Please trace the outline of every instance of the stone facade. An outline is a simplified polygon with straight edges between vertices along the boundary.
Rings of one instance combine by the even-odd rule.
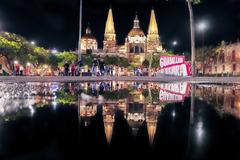
[[[223,45],[219,46],[216,50],[217,54],[213,57],[209,57],[204,63],[203,61],[202,67],[200,63],[198,67],[199,68],[201,68],[203,74],[206,75],[232,76],[236,76],[240,75],[240,44],[239,42],[237,43],[227,45]]]
[[[86,30],[86,34],[82,36],[81,43],[81,52],[84,54],[88,52],[88,51],[91,52],[98,52],[98,44],[96,39],[92,34],[92,32],[90,26],[88,26]]]

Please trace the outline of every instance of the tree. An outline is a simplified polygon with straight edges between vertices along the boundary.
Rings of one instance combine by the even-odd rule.
[[[82,55],[82,56],[83,65],[86,66],[84,65],[91,66],[92,64],[92,62],[95,57],[91,54],[84,54],[86,55]]]
[[[72,95],[72,94],[67,92],[63,90],[60,90],[56,92],[56,97],[57,95],[56,101],[61,104],[71,104],[76,103],[77,99],[77,96],[76,95]]]
[[[198,48],[196,50],[196,61],[202,62],[202,63],[208,58],[216,56],[216,51],[215,47],[211,46],[206,47],[208,46],[200,48]]]
[[[13,61],[18,57],[23,57],[18,55],[20,54],[18,54],[21,47],[21,43],[23,40],[23,38],[17,35],[8,33],[6,32],[2,32],[0,36],[0,55],[6,57],[8,63],[13,70]]]
[[[52,65],[50,66],[54,69],[57,69],[58,67],[58,62],[60,61],[58,57],[54,54],[49,54],[48,60],[49,62],[47,63]]]
[[[63,67],[65,63],[69,63],[76,62],[77,60],[77,54],[76,56],[75,52],[67,51],[69,52],[65,51],[63,52],[61,52],[57,54],[58,60],[58,65],[59,67]]]
[[[146,59],[145,59],[142,64],[145,68],[149,67],[149,61]]]
[[[186,0],[188,5],[189,15],[190,20],[190,24],[191,40],[191,53],[192,51],[191,58],[192,63],[191,68],[192,75],[194,78],[195,74],[195,34],[194,19],[193,11],[192,7],[192,3],[194,4],[198,4],[202,1],[200,0]]]
[[[130,66],[130,65],[127,58],[115,56],[107,56],[105,57],[104,58],[104,62],[108,65],[117,65],[121,67],[126,67]]]
[[[34,49],[32,54],[34,57],[35,55],[37,59],[37,63],[40,64],[45,64],[49,63],[49,57],[50,53],[49,50],[47,50],[41,47],[34,47]]]
[[[7,59],[9,66],[10,64],[11,69],[13,69],[14,65],[13,63],[15,59],[21,62],[19,63],[26,64],[26,62],[31,62],[31,63],[36,65],[39,64],[48,63],[49,53],[49,51],[41,47],[40,47],[33,45],[24,38],[22,36],[11,33],[6,32],[2,32],[0,35],[0,55],[5,57]]]

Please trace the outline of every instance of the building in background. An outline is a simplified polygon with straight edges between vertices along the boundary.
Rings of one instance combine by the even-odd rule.
[[[87,26],[89,27],[87,27],[85,35],[82,36],[81,43],[81,50],[83,54],[95,52],[98,52],[98,44],[96,38],[92,35],[92,31],[90,27],[90,25]]]
[[[87,32],[85,36],[83,36],[83,40],[81,41],[82,45],[82,52],[86,53],[86,49],[91,49],[94,54],[101,56],[118,56],[128,58],[129,62],[134,62],[138,64],[142,64],[148,54],[155,53],[159,53],[164,52],[160,39],[155,13],[153,9],[151,10],[149,26],[147,36],[143,31],[140,26],[140,22],[137,13],[133,22],[133,28],[129,32],[125,39],[125,43],[121,45],[117,44],[117,38],[115,28],[113,13],[112,9],[110,7],[108,14],[105,29],[103,44],[103,50],[96,49],[97,45],[96,39],[89,34],[89,29],[86,30]]]
[[[240,44],[238,41],[237,43],[231,44],[225,45],[227,44],[223,44],[218,47],[217,47],[215,53],[211,56],[210,54],[203,62],[199,62],[197,67],[200,73],[204,75],[223,76],[239,76],[240,74]]]

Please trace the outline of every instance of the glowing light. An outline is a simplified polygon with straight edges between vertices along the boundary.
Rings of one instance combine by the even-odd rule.
[[[198,141],[201,142],[203,138],[204,133],[203,122],[201,121],[197,123],[196,132],[196,136]]]
[[[18,64],[20,63],[16,60],[15,59],[14,64]]]
[[[42,66],[46,69],[49,67],[46,65]]]
[[[202,32],[203,31],[207,29],[207,23],[203,21],[201,22],[197,25],[197,29]]]
[[[26,65],[28,66],[31,66],[31,63],[29,62],[28,61]]]
[[[57,102],[54,100],[52,103],[54,110],[55,110],[57,106]]]
[[[58,53],[58,50],[57,49],[53,49],[52,52],[54,54]]]
[[[29,106],[29,107],[31,115],[32,117],[34,115],[35,111],[32,105]]]
[[[175,118],[176,114],[175,109],[172,113],[173,118]]]
[[[178,44],[178,42],[177,41],[173,41],[172,45],[173,43],[173,46],[177,46]]]
[[[31,41],[31,44],[34,45],[37,43],[35,41]]]

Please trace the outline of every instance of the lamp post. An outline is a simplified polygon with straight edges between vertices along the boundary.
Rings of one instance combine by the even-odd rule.
[[[198,31],[202,33],[202,47],[204,47],[204,35],[205,31],[207,28],[208,27],[206,22],[204,21],[200,22],[198,25],[197,23],[197,27]]]
[[[202,21],[197,24],[197,28],[198,32],[200,32],[202,35],[202,48],[201,52],[203,52],[200,54],[204,55],[204,36],[205,30],[206,30],[208,25],[207,24],[205,21]],[[205,74],[205,70],[204,63],[203,61],[203,74]]]
[[[79,33],[78,48],[78,58],[80,62],[82,60],[81,53],[81,40],[82,26],[82,1],[84,0],[80,0],[80,4],[79,19]]]

